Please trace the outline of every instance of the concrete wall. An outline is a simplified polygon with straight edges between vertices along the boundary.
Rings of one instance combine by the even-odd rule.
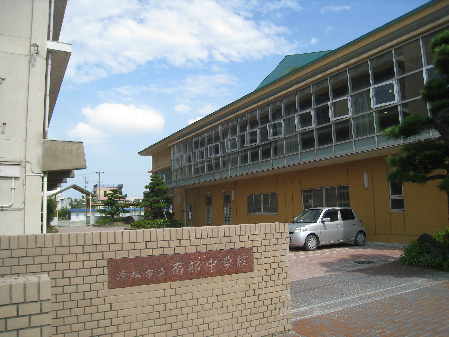
[[[52,292],[52,336],[248,336],[270,336],[291,329],[290,308],[290,282],[288,256],[288,233],[286,224],[266,224],[212,227],[84,233],[7,236],[0,237],[0,275],[4,277],[16,277],[26,274],[48,274],[51,280]],[[108,259],[167,254],[177,254],[239,248],[252,246],[254,257],[254,272],[124,288],[108,289]]]
[[[0,5],[0,61],[1,67],[0,76],[6,80],[0,85],[0,123],[5,123],[4,132],[0,133],[0,162],[13,162],[21,165],[20,177],[15,180],[14,203],[10,209],[5,208],[0,214],[0,234],[7,235],[34,233],[40,233],[41,222],[40,215],[41,211],[42,175],[42,155],[45,85],[46,57],[46,48],[49,4],[49,0],[3,0]],[[11,200],[11,178],[0,177],[0,205],[8,204]],[[40,44],[40,54],[34,54],[33,43]]]
[[[234,190],[234,200],[231,200],[232,218],[232,224],[245,223],[280,222],[290,223],[303,209],[302,190],[323,187],[349,185],[350,205],[356,210],[368,232],[367,241],[407,243],[425,232],[433,235],[438,229],[444,230],[447,226],[447,195],[436,187],[437,183],[433,182],[423,185],[408,183],[403,186],[405,210],[399,212],[390,210],[390,202],[389,185],[386,178],[389,168],[386,162],[386,156],[381,156],[325,166],[274,174],[265,175],[258,178],[248,178],[231,182],[193,188],[175,188],[174,211],[176,219],[182,220],[182,215],[188,214],[188,206],[191,205],[192,213],[191,220],[186,215],[186,222],[188,226],[193,224],[206,225],[206,196],[212,197],[212,207],[213,225],[222,225],[224,221],[223,204],[223,194],[231,194]],[[278,196],[278,214],[256,215],[247,213],[246,202],[246,195],[276,192]],[[364,172],[368,172],[368,189],[364,183]]]
[[[8,277],[0,279],[0,335],[6,337],[26,337],[51,336],[51,285],[50,280],[47,275],[37,275],[35,276],[13,277]]]

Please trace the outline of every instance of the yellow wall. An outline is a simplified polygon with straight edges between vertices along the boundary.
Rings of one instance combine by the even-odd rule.
[[[156,171],[161,168],[171,165],[171,155],[170,148],[168,148],[153,155],[152,156],[152,171]]]
[[[175,214],[177,219],[182,220],[182,210],[186,211],[186,226],[204,226],[206,222],[206,196],[212,196],[213,225],[223,225],[224,218],[223,207],[223,194],[231,194],[234,190],[234,198],[231,202],[232,212],[232,224],[264,223],[277,222],[289,222],[302,211],[302,204],[301,190],[319,187],[349,185],[350,201],[351,205],[357,212],[367,230],[367,241],[406,243],[425,232],[433,234],[439,229],[447,228],[447,195],[436,188],[436,183],[430,183],[424,186],[408,183],[404,185],[404,192],[405,212],[390,212],[389,184],[386,179],[388,169],[385,156],[303,170],[298,170],[286,173],[275,173],[261,177],[244,179],[226,183],[215,184],[207,186],[175,189]],[[278,196],[278,215],[246,215],[246,196],[250,194],[270,193],[275,191]],[[368,188],[365,188],[364,173],[368,172]],[[192,209],[192,217],[188,219],[188,204]],[[179,195],[183,201],[179,205]]]

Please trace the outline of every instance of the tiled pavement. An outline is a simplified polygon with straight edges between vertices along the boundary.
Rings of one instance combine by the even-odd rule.
[[[293,331],[278,337],[311,336],[449,336],[449,273],[402,266],[396,261],[402,251],[401,246],[393,245],[369,244],[364,247],[346,246],[324,247],[314,252],[290,250],[292,311]]]

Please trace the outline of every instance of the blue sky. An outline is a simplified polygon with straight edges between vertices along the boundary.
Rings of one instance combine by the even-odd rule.
[[[61,187],[76,184],[91,191],[98,180],[98,171],[102,172],[100,184],[124,184],[124,194],[141,196],[150,179],[151,158],[139,156],[138,152],[168,136],[191,123],[253,91],[287,54],[296,54],[335,49],[428,2],[421,0],[283,0],[276,1],[206,0],[189,1],[174,0],[69,0],[59,41],[73,44],[72,54],[50,125],[49,138],[83,141],[88,169],[75,171],[75,177]],[[66,197],[80,197],[79,193],[72,190],[64,193]]]

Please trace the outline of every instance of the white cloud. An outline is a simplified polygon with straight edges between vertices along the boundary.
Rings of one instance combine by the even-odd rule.
[[[174,110],[177,112],[181,113],[186,114],[190,113],[191,109],[191,107],[187,105],[183,104],[178,104],[180,105],[175,106]]]
[[[312,37],[309,43],[312,45],[315,45],[318,41],[319,40],[314,37]]]
[[[217,107],[215,107],[212,105],[206,102],[202,108],[198,108],[198,110],[201,114],[206,115],[207,115],[217,110]]]
[[[339,12],[345,10],[350,10],[351,6],[346,5],[340,6],[330,5],[332,6],[324,6],[320,11],[321,14],[324,14],[328,12]]]
[[[281,1],[276,1],[270,2],[264,6],[263,5],[263,10],[267,11],[268,12],[276,11],[284,9],[292,10],[298,12],[302,10],[303,8],[296,2],[298,1],[290,0],[279,0]]]
[[[233,2],[223,4],[217,0],[169,0],[148,2],[135,0],[79,0],[68,2],[61,38],[61,41],[73,43],[73,51],[67,72],[66,78],[76,82],[84,82],[103,78],[110,75],[130,72],[150,61],[158,60],[173,66],[195,66],[209,61],[220,62],[237,62],[249,59],[259,59],[270,54],[287,54],[295,48],[282,35],[287,28],[249,19],[246,13],[239,12],[239,6],[232,7]],[[295,1],[284,0],[271,5],[299,8]]]
[[[333,30],[334,30],[334,28],[330,26],[326,26],[325,31],[327,33],[328,33]]]
[[[159,94],[176,95],[174,96],[190,99],[199,97],[203,98],[220,97],[230,94],[229,86],[236,86],[238,82],[237,78],[231,75],[222,73],[217,74],[209,75],[189,75],[184,80],[171,83],[165,83],[164,86],[160,85],[140,86],[125,86],[114,88],[108,91],[103,91],[99,92],[100,98],[105,99],[116,99],[114,98],[127,99],[140,95],[143,93],[147,92]]]
[[[85,139],[90,142],[95,139],[101,139],[106,137],[111,137],[115,135],[124,136],[136,135],[137,133],[152,132],[158,132],[162,131],[165,121],[163,117],[157,112],[147,109],[137,108],[133,105],[114,104],[108,103],[104,103],[94,108],[83,108],[82,113],[87,117],[88,123],[80,123],[72,130],[68,131],[69,137]]]
[[[91,128],[93,127],[83,122],[79,122],[74,129],[68,131],[67,134],[72,138],[76,139],[80,139],[85,143],[96,143],[104,141],[106,137],[106,134],[97,129]]]
[[[202,119],[202,117],[197,117],[194,119],[188,119],[188,124],[193,124],[193,123]]]

